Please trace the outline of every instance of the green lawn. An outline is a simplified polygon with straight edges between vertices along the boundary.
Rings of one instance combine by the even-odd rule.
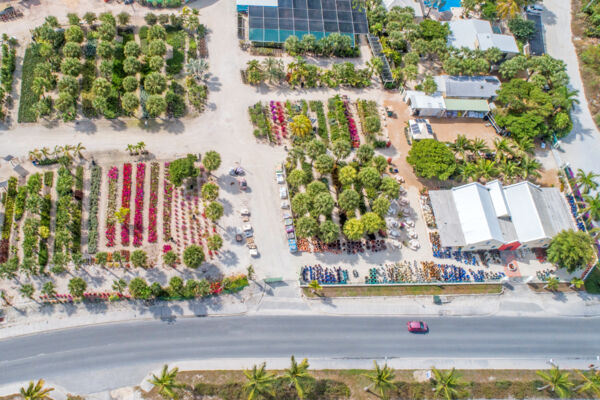
[[[501,293],[502,287],[500,284],[467,284],[465,285],[413,285],[381,286],[350,286],[346,285],[332,286],[323,286],[321,294],[327,297],[356,297],[379,296],[395,296],[418,295],[445,295],[468,294],[496,294]],[[316,297],[309,288],[302,288],[306,297]]]
[[[596,265],[585,281],[585,288],[588,293],[593,294],[600,294],[600,271],[598,267],[598,265]]]

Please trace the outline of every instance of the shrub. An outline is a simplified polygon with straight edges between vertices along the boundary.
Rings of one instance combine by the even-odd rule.
[[[166,111],[167,105],[165,100],[162,96],[158,95],[152,95],[148,97],[146,102],[145,107],[149,117],[154,118],[158,117]]]
[[[21,90],[18,115],[18,122],[33,122],[37,121],[37,115],[35,110],[35,106],[38,102],[39,96],[34,93],[32,89],[33,81],[35,77],[34,71],[37,65],[45,61],[43,57],[39,54],[39,44],[32,44],[26,49],[22,66],[22,75]]]
[[[205,257],[203,250],[200,246],[195,245],[191,245],[184,250],[183,257],[183,262],[188,268],[197,269],[201,264],[204,261]]]
[[[136,90],[138,86],[138,82],[135,76],[128,76],[123,79],[122,84],[123,89],[127,92],[132,92]]]
[[[69,57],[66,57],[61,63],[60,68],[62,73],[65,74],[73,76],[78,76],[81,70],[81,65],[78,59]]]
[[[151,291],[146,282],[143,278],[138,277],[131,280],[128,287],[130,293],[133,298],[138,299],[149,299],[151,296]],[[135,250],[138,251],[140,250]]]
[[[84,35],[83,31],[80,26],[74,25],[66,29],[65,34],[65,39],[69,42],[75,42],[80,43],[84,40]]]
[[[134,250],[131,254],[131,260],[132,264],[136,267],[147,268],[148,264],[148,261],[146,252],[138,249],[139,250]]]
[[[166,94],[165,99],[167,103],[167,114],[172,117],[179,118],[185,114],[186,108],[185,102],[183,96],[176,94],[172,90],[168,90]]]

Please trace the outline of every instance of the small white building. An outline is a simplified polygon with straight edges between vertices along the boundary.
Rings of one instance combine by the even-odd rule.
[[[405,8],[409,7],[413,9],[415,13],[415,17],[419,18],[423,17],[423,9],[420,1],[416,0],[383,0],[383,4],[388,11],[395,7]]]
[[[489,21],[473,19],[458,19],[460,20],[449,21],[448,25],[450,29],[450,33],[447,39],[448,45],[457,48],[465,47],[474,50],[478,49],[483,51],[493,47],[497,48],[504,54],[505,58],[509,58],[519,53],[519,49],[514,36],[494,33]]]
[[[408,105],[411,112],[411,115],[425,117],[443,117],[445,110],[445,105],[443,96],[439,93],[435,93],[430,95],[420,91],[406,91],[404,94],[404,100]]]
[[[448,190],[437,190],[429,192],[433,211],[438,229],[442,246],[461,248],[465,250],[515,250],[519,248],[543,248],[548,246],[552,238],[562,230],[577,229],[565,200],[557,188],[543,188],[526,181],[504,187],[498,180],[483,185],[477,182],[464,185]]]
[[[411,139],[415,141],[426,139],[435,139],[431,125],[427,119],[412,119],[407,123],[409,124],[408,128]]]

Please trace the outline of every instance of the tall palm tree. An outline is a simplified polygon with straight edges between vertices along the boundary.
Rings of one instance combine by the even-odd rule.
[[[461,157],[464,161],[467,151],[471,150],[471,142],[467,139],[465,135],[459,134],[453,144],[452,142],[449,147],[456,153],[454,154],[460,154]]]
[[[371,382],[369,386],[365,388],[365,391],[369,391],[372,386],[375,390],[379,392],[381,398],[385,399],[387,395],[387,391],[393,387],[394,374],[392,369],[386,364],[382,367],[379,366],[375,360],[374,363],[374,370],[368,374],[364,374]]]
[[[79,158],[83,158],[83,156],[82,151],[86,150],[86,147],[81,144],[83,143],[79,142],[73,149],[74,156],[78,157]]]
[[[521,170],[521,176],[524,180],[530,177],[536,178],[541,176],[539,171],[541,168],[541,163],[534,158],[525,155],[521,159],[519,166]]]
[[[433,376],[434,374],[433,381],[435,385],[435,390],[436,394],[440,395],[446,399],[449,400],[455,399],[459,397],[461,393],[461,387],[465,385],[460,376],[453,367],[452,370],[444,372],[436,369],[437,368],[432,368]]]
[[[574,288],[579,289],[584,286],[585,282],[581,279],[576,277],[573,277],[570,282],[571,289],[572,288]]]
[[[496,5],[496,9],[498,16],[502,19],[511,19],[515,17],[519,13],[520,9],[520,0],[498,0]]]
[[[56,158],[58,158],[62,156],[63,154],[63,147],[58,145],[56,145],[53,150],[52,155]]]
[[[266,77],[270,82],[279,81],[283,78],[284,74],[284,70],[283,61],[272,57],[267,57],[263,62],[263,68],[265,72]]]
[[[596,193],[593,197],[589,195],[583,195],[584,202],[581,203],[582,207],[581,214],[588,214],[590,220],[595,221],[600,221],[600,194]]]
[[[569,90],[567,86],[562,86],[554,90],[560,95],[561,102],[560,107],[566,111],[570,111],[573,107],[574,104],[579,104],[578,96],[579,92],[578,90]],[[557,113],[560,110],[556,110]]]
[[[546,385],[545,385],[537,389],[540,390],[551,389],[551,391],[557,394],[561,398],[565,398],[569,397],[573,383],[569,381],[569,373],[565,373],[560,371],[558,367],[554,366],[549,372],[543,371],[536,371],[536,374],[545,381]]]
[[[511,158],[514,156],[512,147],[508,139],[504,138],[496,138],[494,141],[494,146],[496,153],[495,157],[497,161],[506,158]]]
[[[135,145],[135,147],[136,151],[140,154],[144,154],[146,151],[146,146],[145,142],[141,141]]]
[[[458,176],[461,181],[466,182],[472,179],[476,176],[476,169],[475,164],[468,162],[464,162],[458,165]]]
[[[535,146],[531,138],[526,137],[522,137],[522,138],[513,141],[513,145],[515,149],[519,151],[522,154],[534,154]]]
[[[152,379],[148,380],[152,384],[157,388],[159,393],[164,397],[173,399],[177,398],[177,394],[175,393],[175,389],[181,388],[183,386],[176,382],[176,377],[178,372],[178,368],[176,367],[168,371],[168,366],[169,365],[165,364],[161,372],[160,376],[152,375]]]
[[[591,171],[586,173],[581,169],[577,169],[576,179],[577,185],[580,187],[583,194],[587,194],[591,190],[595,190],[598,186],[598,182],[594,179],[600,177],[600,174],[597,174]]]
[[[188,63],[185,65],[185,69],[188,74],[193,76],[196,80],[204,80],[209,69],[209,65],[207,61],[203,59],[190,59]]]
[[[470,144],[471,150],[475,158],[477,158],[481,157],[481,154],[489,152],[489,148],[483,139],[479,138],[473,139]]]
[[[68,159],[72,159],[73,158],[73,154],[71,153],[74,149],[76,147],[67,144],[62,147],[62,156],[68,158]]]
[[[485,182],[497,176],[499,172],[495,162],[487,159],[478,159],[475,165],[475,176],[479,179],[483,179]]]
[[[49,158],[51,155],[52,154],[50,150],[47,146],[45,146],[40,149],[40,152],[45,159]]]
[[[266,372],[266,363],[260,364],[260,367],[255,364],[251,370],[244,370],[244,374],[249,381],[245,383],[244,388],[248,394],[248,400],[253,400],[265,394],[274,395],[272,387],[275,377],[273,374]]]
[[[30,381],[27,389],[23,388],[20,389],[20,393],[24,400],[38,400],[49,399],[49,393],[55,389],[51,388],[44,388],[45,383],[43,379],[39,379],[37,383]]]
[[[40,150],[38,149],[34,149],[28,152],[28,159],[31,161],[39,161],[42,157],[43,156]]]
[[[293,134],[298,137],[302,138],[308,136],[312,130],[312,125],[310,119],[304,114],[294,116],[290,125],[290,129]]]
[[[299,398],[302,399],[304,398],[304,384],[307,379],[311,377],[311,376],[308,372],[309,365],[308,361],[305,357],[300,364],[297,363],[294,356],[292,354],[291,359],[291,364],[290,368],[285,370],[283,378],[289,381],[290,387],[293,386],[295,387]]]
[[[515,179],[521,173],[519,165],[515,161],[506,160],[500,164],[499,168],[502,175],[505,183],[512,183]]]
[[[588,393],[593,395],[594,397],[599,398],[600,396],[600,371],[594,370],[583,372],[577,370],[577,372],[583,380],[583,384],[578,387],[577,391],[581,393]]]

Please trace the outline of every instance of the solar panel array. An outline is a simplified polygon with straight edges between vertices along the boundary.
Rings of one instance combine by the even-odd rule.
[[[290,36],[294,35],[300,38],[307,34],[313,34],[318,40],[332,33],[339,33],[349,36],[354,40],[354,34],[368,34],[368,25],[365,10],[353,7],[352,0],[278,0],[278,7],[258,6],[248,6],[249,24],[249,40],[260,42],[283,42]]]

